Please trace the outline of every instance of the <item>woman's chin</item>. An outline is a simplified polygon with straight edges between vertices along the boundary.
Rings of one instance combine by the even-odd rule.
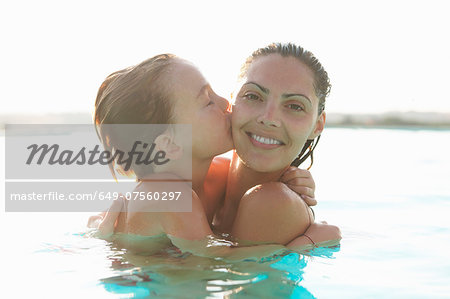
[[[271,161],[263,160],[247,160],[241,159],[244,165],[245,165],[252,170],[257,172],[264,173],[276,172],[282,170],[283,168],[284,167],[280,167],[279,163],[271,163]]]

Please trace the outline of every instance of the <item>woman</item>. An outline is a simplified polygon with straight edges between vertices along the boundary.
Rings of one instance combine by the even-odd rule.
[[[232,117],[232,133],[236,150],[229,165],[221,161],[212,165],[222,165],[222,171],[228,173],[227,177],[225,201],[216,218],[216,228],[241,240],[257,242],[274,242],[287,245],[299,245],[341,239],[338,227],[321,224],[314,224],[311,231],[319,230],[320,234],[314,233],[313,238],[304,232],[313,222],[313,215],[303,201],[283,183],[277,183],[291,163],[297,166],[313,153],[314,139],[319,138],[325,123],[325,99],[329,92],[330,86],[327,73],[312,53],[292,44],[273,44],[257,50],[247,59],[241,70],[240,79],[241,86],[236,97]],[[299,170],[295,173],[297,182],[300,187],[296,191],[303,195],[303,199],[311,201],[314,196],[314,182],[309,172],[305,170]],[[289,180],[289,174],[285,174],[284,180]],[[304,154],[308,148],[309,152]]]

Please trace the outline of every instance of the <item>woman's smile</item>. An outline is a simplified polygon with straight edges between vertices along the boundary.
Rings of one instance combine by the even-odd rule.
[[[250,132],[246,132],[247,135],[254,146],[264,149],[273,149],[278,148],[284,145],[284,144],[285,143],[278,139],[270,137],[269,136],[257,133]]]

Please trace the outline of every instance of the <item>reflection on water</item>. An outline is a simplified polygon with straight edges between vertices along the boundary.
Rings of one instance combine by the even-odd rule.
[[[303,274],[309,258],[316,256],[322,256],[332,257],[333,253],[339,251],[339,247],[316,249],[305,256],[298,253],[286,251],[282,255],[264,258],[259,261],[248,260],[241,262],[232,262],[221,259],[205,258],[182,253],[172,247],[157,255],[149,256],[142,256],[125,253],[119,258],[115,258],[111,266],[118,274],[100,280],[102,285],[108,292],[136,297],[159,296],[170,298],[186,298],[186,293],[190,297],[202,298],[207,296],[216,297],[221,297],[234,294],[237,298],[249,296],[249,298],[276,297],[286,298],[294,294],[310,297],[314,297],[306,288],[302,286]]]
[[[232,293],[234,297],[261,298],[265,297],[296,298],[446,298],[450,292],[450,218],[450,131],[335,129],[327,129],[318,147],[312,172],[317,184],[316,196],[319,203],[315,209],[317,218],[339,226],[344,236],[339,249],[317,249],[308,256],[288,251],[281,255],[256,261],[230,262],[184,254],[173,248],[149,257],[133,256],[108,242],[90,237],[83,233],[89,213],[0,213],[0,222],[3,238],[1,252],[3,270],[7,277],[2,291],[10,297],[19,298],[95,298],[160,296],[169,298],[222,297]],[[4,179],[4,171],[0,171],[0,178]]]

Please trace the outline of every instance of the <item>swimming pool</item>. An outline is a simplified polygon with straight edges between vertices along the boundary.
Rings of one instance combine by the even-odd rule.
[[[318,146],[312,171],[317,185],[316,195],[319,203],[315,210],[317,218],[340,226],[343,236],[340,247],[316,249],[307,256],[288,251],[284,255],[256,261],[249,260],[237,263],[196,257],[170,250],[165,255],[139,260],[127,256],[125,251],[113,248],[108,242],[89,237],[84,227],[89,213],[6,213],[2,211],[0,221],[3,238],[1,253],[5,274],[3,294],[8,298],[39,297],[43,298],[78,297],[99,298],[124,297],[209,298],[230,296],[234,298],[445,298],[450,294],[450,183],[450,130],[359,129],[327,128]],[[2,167],[4,167],[4,139],[1,139]],[[4,183],[0,194],[4,200]],[[4,170],[0,176],[4,182]]]

